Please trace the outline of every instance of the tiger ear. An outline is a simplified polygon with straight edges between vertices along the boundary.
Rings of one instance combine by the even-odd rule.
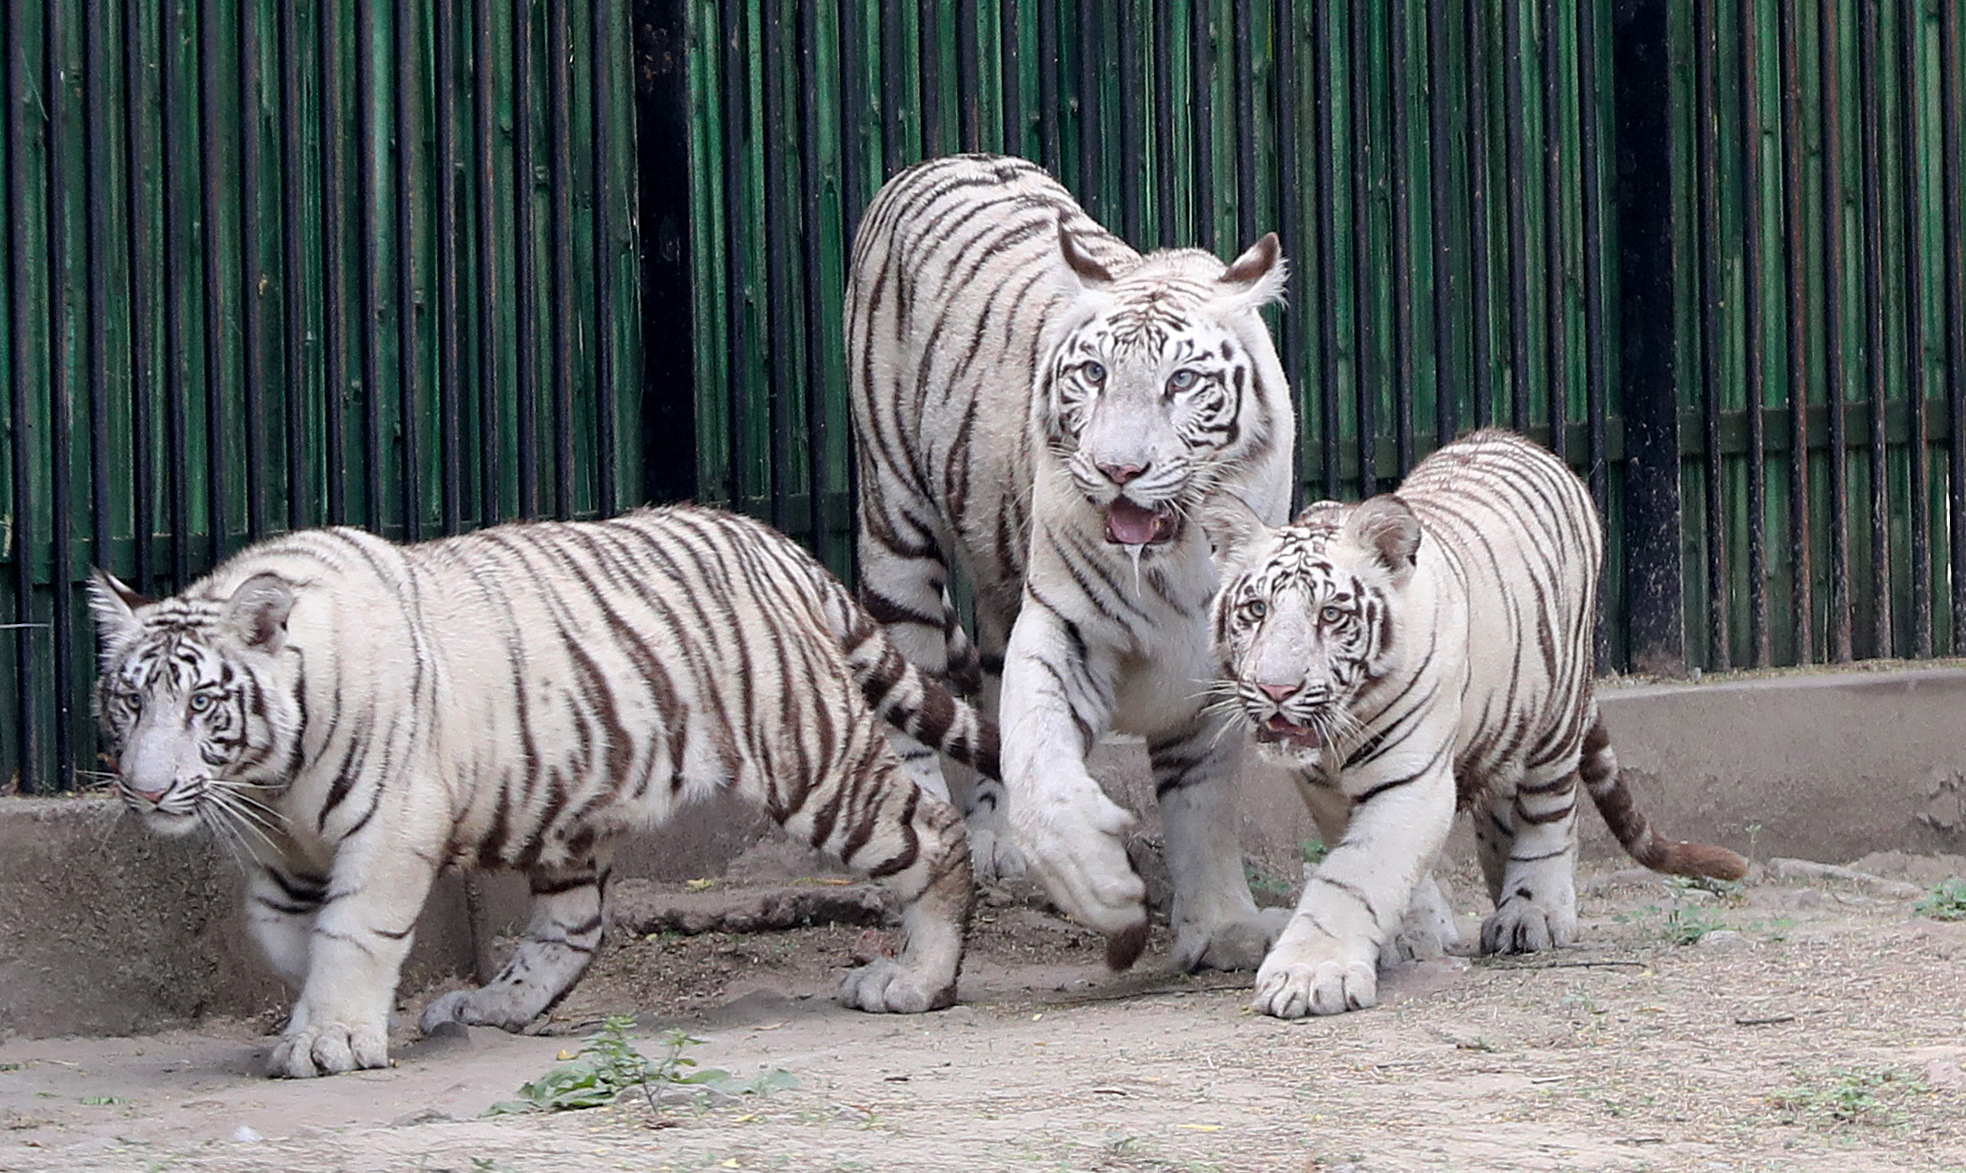
[[[253,576],[235,590],[226,607],[226,620],[246,646],[270,653],[277,653],[284,644],[286,625],[294,600],[292,586],[270,571]]]
[[[1076,234],[1068,227],[1066,215],[1061,212],[1057,224],[1061,281],[1070,292],[1104,291],[1115,279],[1108,268],[1085,251]]]
[[[1282,258],[1278,236],[1271,231],[1230,263],[1218,282],[1218,296],[1227,302],[1230,314],[1254,311],[1283,298],[1288,275],[1288,263]]]
[[[1347,539],[1359,547],[1373,553],[1391,573],[1395,587],[1403,587],[1411,576],[1422,533],[1418,518],[1407,504],[1395,494],[1388,493],[1373,497],[1355,507],[1347,519],[1344,532]]]
[[[139,624],[134,610],[152,602],[112,575],[98,568],[92,568],[89,581],[90,603],[96,622],[98,645],[105,657],[126,639],[135,634]]]
[[[1211,555],[1220,574],[1227,575],[1246,565],[1255,550],[1273,531],[1248,504],[1232,492],[1221,491],[1212,494],[1203,501],[1199,511],[1199,523],[1211,546]]]

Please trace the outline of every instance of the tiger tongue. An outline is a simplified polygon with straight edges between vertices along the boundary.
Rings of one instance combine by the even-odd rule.
[[[1106,515],[1106,538],[1108,542],[1133,546],[1163,543],[1173,538],[1173,512],[1165,507],[1147,508],[1122,497],[1114,500],[1108,507]]]

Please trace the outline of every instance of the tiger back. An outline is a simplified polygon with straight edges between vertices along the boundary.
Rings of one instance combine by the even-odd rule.
[[[1593,693],[1593,635],[1603,551],[1600,523],[1587,489],[1561,461],[1521,436],[1487,429],[1448,445],[1418,464],[1398,490],[1355,505],[1319,501],[1284,528],[1271,529],[1233,501],[1212,502],[1209,517],[1228,570],[1213,612],[1221,691],[1273,757],[1301,771],[1307,800],[1331,851],[1307,883],[1297,915],[1258,973],[1256,1006],[1283,1017],[1356,1009],[1376,1001],[1376,970],[1432,884],[1427,875],[1457,808],[1470,810],[1494,911],[1481,926],[1484,952],[1528,952],[1568,943],[1575,937],[1575,800],[1580,779],[1621,844],[1644,865],[1665,871],[1737,879],[1746,864],[1725,849],[1661,840],[1622,785]]]
[[[1218,579],[1195,514],[1207,492],[1227,485],[1275,521],[1288,507],[1295,424],[1288,387],[1259,310],[1281,295],[1286,269],[1273,234],[1228,263],[1195,248],[1139,254],[1090,218],[1063,187],[1030,162],[998,156],[962,155],[928,161],[894,176],[871,203],[856,235],[847,296],[848,371],[859,468],[861,599],[913,661],[938,678],[962,678],[967,646],[948,603],[949,570],[957,562],[974,589],[981,668],[1000,677],[1005,781],[972,789],[966,813],[981,872],[1033,868],[1064,910],[1112,936],[1114,963],[1130,962],[1145,934],[1144,889],[1121,845],[1132,817],[1105,797],[1084,766],[1092,744],[1113,730],[1145,736],[1167,837],[1177,961],[1185,967],[1254,965],[1277,923],[1257,913],[1243,873],[1233,814],[1238,739],[1223,737],[1197,686],[1211,671],[1205,616]],[[909,767],[922,786],[949,793],[931,751],[912,746]]]
[[[521,523],[405,547],[350,528],[301,531],[251,547],[176,597],[151,603],[99,574],[94,595],[102,658],[97,701],[126,803],[163,834],[210,826],[250,858],[246,921],[274,968],[301,990],[271,1070],[295,1078],[386,1064],[386,1020],[411,933],[435,873],[456,865],[517,869],[529,875],[534,911],[523,942],[491,983],[435,1000],[422,1017],[425,1031],[449,1021],[519,1029],[564,997],[587,967],[602,937],[604,893],[614,841],[632,829],[662,824],[684,805],[729,791],[760,805],[795,836],[890,884],[904,903],[905,950],[848,974],[841,997],[864,1010],[921,1011],[952,1002],[971,892],[967,849],[956,812],[909,781],[884,732],[891,727],[988,771],[996,770],[995,728],[912,667],[834,577],[790,540],[747,518],[677,506],[601,522]]]

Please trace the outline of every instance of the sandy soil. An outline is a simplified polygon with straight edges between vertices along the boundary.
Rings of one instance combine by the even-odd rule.
[[[830,989],[870,931],[851,927],[617,940],[566,1006],[534,1037],[473,1030],[469,1038],[400,1045],[395,1068],[298,1084],[257,1078],[269,1023],[211,1022],[198,1031],[130,1039],[18,1041],[0,1045],[0,1170],[490,1171],[763,1169],[808,1170],[1388,1171],[1403,1170],[1966,1170],[1966,924],[1914,916],[1908,887],[1769,877],[1722,896],[1670,886],[1646,874],[1602,868],[1585,881],[1583,945],[1559,954],[1507,960],[1443,959],[1390,974],[1381,1009],[1284,1024],[1244,1010],[1249,974],[1187,978],[1149,967],[1117,978],[1099,968],[1099,942],[1023,900],[998,895],[980,914],[959,1008],[916,1018],[867,1016],[835,1007]],[[651,1106],[634,1096],[607,1110],[483,1118],[485,1109],[549,1067],[610,1011],[641,1014],[640,1047],[653,1056],[677,1026],[705,1041],[690,1056],[744,1078],[770,1068],[791,1072],[799,1087],[710,1105]],[[1855,865],[1923,887],[1966,869],[1966,859],[1888,856]],[[1471,875],[1454,883],[1470,931],[1478,911]]]

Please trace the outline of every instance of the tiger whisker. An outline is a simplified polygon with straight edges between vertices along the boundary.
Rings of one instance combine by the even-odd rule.
[[[197,811],[197,817],[200,824],[206,828],[216,842],[223,846],[235,864],[244,870],[245,864],[240,855],[240,847],[237,832],[213,815],[211,808],[201,804]]]
[[[247,816],[242,809],[232,804],[232,799],[221,790],[208,790],[205,803],[200,811],[215,811],[223,815],[226,821],[222,824],[233,838],[244,848],[255,864],[262,862],[260,854],[244,836],[249,832],[277,855],[280,849],[262,828]]]

